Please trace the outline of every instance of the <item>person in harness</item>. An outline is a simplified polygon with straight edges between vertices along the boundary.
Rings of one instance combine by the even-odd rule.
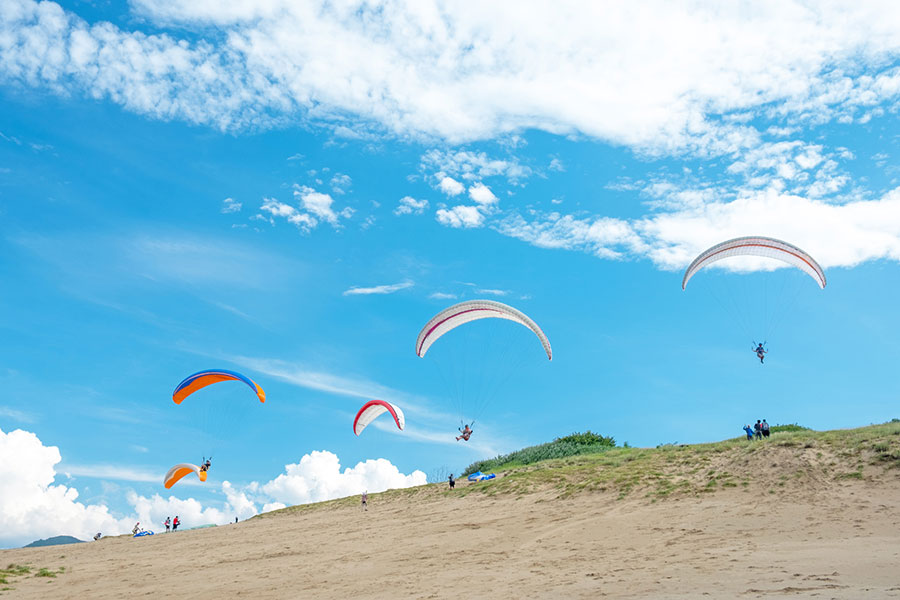
[[[759,343],[754,350],[762,365],[764,362],[764,357],[767,351],[764,347],[764,343]]]
[[[461,435],[456,437],[457,442],[461,439],[465,441],[468,441],[473,431],[468,424],[465,424],[464,427],[459,429]]]
[[[200,467],[200,471],[203,472],[207,472],[211,465],[211,457],[207,460],[204,456],[204,460],[201,464]]]

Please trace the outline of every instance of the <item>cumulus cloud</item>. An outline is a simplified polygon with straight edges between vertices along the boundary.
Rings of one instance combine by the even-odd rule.
[[[449,176],[444,176],[440,178],[438,187],[442,192],[449,196],[457,196],[465,191],[465,187],[463,184]]]
[[[115,518],[106,506],[86,504],[77,501],[79,491],[64,485],[54,485],[55,467],[62,459],[56,446],[45,446],[34,433],[18,430],[7,433],[0,430],[0,484],[0,547],[20,546],[36,539],[65,534],[87,540],[98,531],[119,534],[131,529],[128,520]]]
[[[420,215],[428,208],[429,204],[428,200],[417,200],[409,196],[401,198],[397,207],[393,212],[397,215],[404,215],[411,214]]]
[[[486,209],[492,206],[498,202],[497,198],[487,186],[480,182],[473,185],[469,188],[469,194],[470,198],[483,208]]]
[[[336,131],[364,139],[372,128],[404,136],[428,136],[456,142],[492,138],[531,128],[555,133],[577,133],[647,151],[663,153],[690,151],[725,154],[755,142],[754,117],[862,123],[894,105],[900,92],[900,70],[890,58],[900,50],[900,8],[889,0],[856,4],[851,11],[840,3],[808,3],[796,0],[758,4],[750,15],[740,6],[657,0],[646,3],[594,4],[571,1],[549,4],[500,1],[471,12],[463,5],[348,2],[196,2],[134,1],[131,17],[117,21],[139,29],[144,22],[149,33],[108,22],[92,23],[52,2],[8,0],[0,20],[0,76],[5,82],[113,101],[126,109],[160,119],[180,119],[230,130],[300,121],[329,124]]]
[[[436,213],[436,218],[438,222],[444,225],[455,228],[477,228],[483,225],[485,220],[483,212],[477,206],[460,205],[447,209],[439,209]]]
[[[414,283],[409,281],[394,284],[382,285],[370,287],[360,287],[354,286],[342,292],[344,296],[359,295],[378,295],[391,294],[401,290],[413,287]]]
[[[419,469],[405,475],[388,460],[381,458],[359,462],[356,466],[342,470],[337,455],[327,451],[315,451],[302,457],[298,463],[285,465],[285,472],[264,484],[254,482],[238,488],[226,480],[220,485],[224,500],[211,507],[192,497],[184,497],[189,486],[182,482],[168,495],[143,496],[132,490],[124,490],[125,501],[130,508],[127,517],[117,517],[104,505],[77,502],[78,492],[74,487],[55,484],[56,468],[61,459],[58,447],[45,446],[34,433],[18,430],[7,433],[0,430],[0,533],[0,547],[20,546],[36,539],[60,535],[71,535],[87,541],[98,531],[106,535],[117,535],[130,532],[136,521],[145,529],[158,529],[166,517],[178,516],[185,528],[211,524],[220,525],[251,517],[259,512],[282,508],[286,505],[322,501],[356,494],[366,490],[374,492],[426,484],[426,475]],[[144,481],[143,475],[115,466],[72,468],[84,476],[127,481]],[[158,475],[152,481],[158,484]]]
[[[293,194],[297,204],[295,205],[285,203],[273,198],[265,198],[259,210],[268,215],[268,219],[273,223],[275,219],[284,219],[298,227],[302,232],[307,233],[314,229],[322,222],[328,223],[335,229],[341,229],[340,220],[351,217],[354,212],[352,208],[346,207],[338,212],[333,209],[334,199],[328,194],[320,192],[311,187],[295,184]]]
[[[297,504],[315,502],[358,494],[364,491],[378,492],[390,489],[424,485],[426,481],[426,474],[418,469],[406,476],[387,459],[370,459],[342,471],[339,459],[336,454],[326,451],[314,451],[302,457],[298,463],[285,465],[285,473],[265,484],[260,486],[260,490],[277,502],[289,504]]]

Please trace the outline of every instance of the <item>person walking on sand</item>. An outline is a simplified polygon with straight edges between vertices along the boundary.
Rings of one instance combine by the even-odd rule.
[[[451,490],[455,488],[455,480],[453,475],[452,472],[449,476],[449,487]]]
[[[744,432],[745,430],[747,436],[747,440],[752,441],[753,439],[753,431],[749,425],[749,424],[744,426]]]
[[[758,439],[762,439],[762,434],[761,421],[757,420],[756,424],[754,426],[755,438]]]
[[[164,522],[166,533],[170,532],[171,522],[171,518],[167,516],[166,520]]]
[[[767,420],[763,419],[761,425],[761,430],[764,438],[768,438],[770,434],[770,429],[769,424],[765,421]]]
[[[367,511],[367,501],[368,497],[367,496],[367,490],[362,494],[361,499],[361,509]]]
[[[174,532],[181,523],[177,514],[172,523],[172,531]]]

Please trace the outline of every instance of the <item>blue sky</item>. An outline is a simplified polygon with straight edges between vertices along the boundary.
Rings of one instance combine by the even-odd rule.
[[[0,5],[0,330],[0,458],[9,483],[0,495],[0,547],[57,534],[119,531],[178,512],[191,523],[223,522],[277,506],[418,483],[492,455],[588,428],[634,445],[715,440],[738,435],[743,424],[757,418],[824,429],[862,425],[896,418],[900,236],[896,114],[900,92],[896,7],[772,4],[753,16],[668,2],[647,13],[574,4],[478,7],[394,3],[295,6],[289,2],[175,3],[135,0],[123,9],[14,0]],[[554,361],[547,363],[535,338],[510,323],[485,326],[472,335],[501,335],[516,360],[469,341],[482,376],[505,375],[468,445],[452,441],[460,417],[431,357],[415,357],[414,338],[430,316],[454,302],[478,297],[508,302],[538,321],[554,345]],[[791,241],[816,257],[829,275],[826,290],[787,270],[702,272],[683,293],[681,272],[695,255],[715,242],[742,235],[768,235]],[[764,366],[757,364],[738,320],[756,313],[755,300],[785,281],[794,288]],[[267,391],[265,406],[236,383],[204,389],[191,407],[173,405],[171,390],[188,373],[214,367],[244,371]],[[380,420],[357,439],[350,428],[356,409],[373,396],[396,402],[407,414],[405,433]],[[197,462],[212,451],[211,481],[163,490],[160,478],[173,463]],[[717,293],[742,298],[739,316],[718,304]],[[466,339],[447,336],[447,355],[466,356]]]

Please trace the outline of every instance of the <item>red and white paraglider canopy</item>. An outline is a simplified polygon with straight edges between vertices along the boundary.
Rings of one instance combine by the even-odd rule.
[[[354,419],[353,428],[354,432],[357,436],[372,422],[383,413],[389,412],[392,416],[399,429],[403,430],[405,426],[405,418],[401,409],[395,405],[385,401],[376,399],[368,402],[361,408]]]

